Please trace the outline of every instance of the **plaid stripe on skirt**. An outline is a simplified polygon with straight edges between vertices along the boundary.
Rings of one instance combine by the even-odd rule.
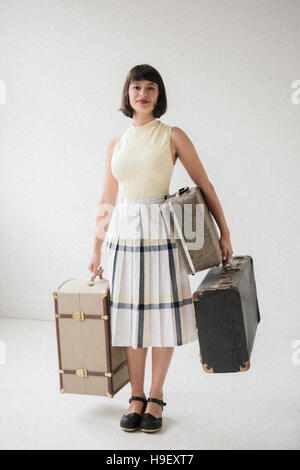
[[[118,194],[109,225],[103,244],[101,263],[108,271],[104,277],[110,281],[111,307],[111,324],[112,346],[131,346],[135,348],[140,348],[152,346],[159,347],[170,347],[179,346],[198,339],[194,307],[189,279],[181,254],[170,234],[162,208],[166,195],[143,197],[129,197]]]

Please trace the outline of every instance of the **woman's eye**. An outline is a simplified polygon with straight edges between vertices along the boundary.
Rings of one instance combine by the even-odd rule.
[[[155,90],[155,88],[153,87],[149,87],[149,89]],[[135,86],[132,88],[139,88],[139,86]]]

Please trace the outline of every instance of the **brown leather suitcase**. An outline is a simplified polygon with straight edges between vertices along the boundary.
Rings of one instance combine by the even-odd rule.
[[[59,370],[60,392],[65,393],[105,396],[112,397],[124,386],[129,382],[128,367],[124,347],[111,347],[110,314],[110,296],[109,281],[102,277],[102,269],[96,275],[92,276],[91,281],[72,279],[63,282],[53,294],[54,298]],[[95,281],[97,275],[99,279]]]
[[[211,373],[221,373],[247,371],[250,367],[250,358],[257,328],[260,318],[252,256],[244,256],[233,256],[230,265],[211,268],[193,295],[200,350],[200,359],[204,371]]]

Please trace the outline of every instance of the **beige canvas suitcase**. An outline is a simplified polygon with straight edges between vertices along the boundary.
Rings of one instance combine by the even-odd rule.
[[[110,317],[110,296],[109,281],[102,277],[102,269],[88,281],[72,279],[63,282],[53,294],[54,298],[59,370],[60,392],[64,393],[81,394],[113,397],[119,390],[129,382],[128,367],[124,347],[111,347]]]

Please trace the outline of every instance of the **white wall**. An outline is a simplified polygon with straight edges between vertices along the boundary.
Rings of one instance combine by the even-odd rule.
[[[117,111],[126,74],[135,65],[148,62],[159,70],[165,82],[169,106],[161,121],[182,128],[192,140],[221,201],[230,230],[234,254],[250,254],[253,258],[262,319],[300,321],[298,214],[299,192],[300,106],[291,101],[293,81],[300,80],[299,59],[300,30],[299,26],[300,4],[299,0],[224,0],[153,1],[97,0],[0,0],[0,79],[5,83],[6,103],[0,105],[1,121],[1,245],[0,314],[4,317],[53,319],[53,291],[68,278],[91,278],[88,269],[94,236],[96,207],[102,190],[105,149],[109,140],[126,129],[131,120]],[[194,185],[179,161],[175,168],[170,192],[184,185]],[[199,284],[206,271],[190,278],[193,289]]]

